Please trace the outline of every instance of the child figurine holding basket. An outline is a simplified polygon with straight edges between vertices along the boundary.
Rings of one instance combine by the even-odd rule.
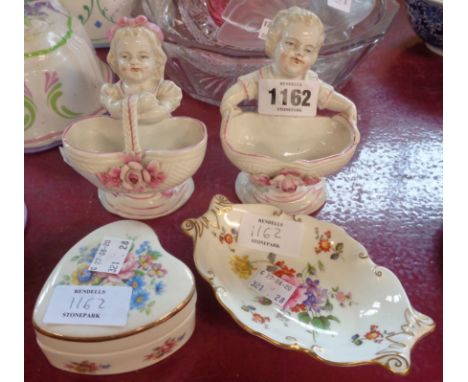
[[[357,113],[355,105],[352,101],[335,91],[332,86],[318,79],[317,74],[310,69],[317,59],[321,47],[324,41],[324,28],[322,22],[313,12],[297,7],[292,7],[278,13],[273,20],[266,37],[265,48],[267,55],[273,59],[273,63],[249,74],[239,77],[237,82],[226,92],[222,100],[220,108],[223,118],[227,117],[227,113],[230,113],[231,117],[241,112],[238,104],[245,100],[259,99],[259,81],[271,79],[298,80],[318,80],[317,108],[340,112],[352,125],[356,124]]]
[[[164,80],[164,71],[167,58],[161,46],[163,39],[163,34],[158,26],[148,21],[144,15],[133,18],[122,17],[109,32],[110,49],[107,57],[107,61],[113,71],[119,76],[120,80],[114,84],[105,84],[101,90],[101,102],[114,118],[122,118],[122,100],[131,95],[138,95],[138,114],[140,123],[155,123],[171,116],[171,112],[179,106],[182,98],[182,91],[172,81]]]

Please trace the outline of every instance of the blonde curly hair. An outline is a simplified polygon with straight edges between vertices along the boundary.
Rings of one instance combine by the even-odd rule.
[[[164,78],[164,73],[167,57],[161,46],[161,42],[154,32],[144,27],[122,27],[117,30],[111,41],[109,51],[107,57],[107,61],[113,72],[120,76],[117,63],[118,58],[117,55],[117,46],[119,38],[127,36],[136,37],[143,35],[148,39],[155,55],[157,65],[157,69],[155,72],[155,78],[159,80]]]
[[[324,27],[321,21],[316,14],[308,10],[295,6],[278,12],[274,19],[273,19],[266,37],[265,46],[265,52],[269,57],[273,57],[275,49],[283,34],[287,26],[291,23],[301,22],[309,26],[318,28],[319,34],[319,41],[320,47],[322,46],[325,38]]]

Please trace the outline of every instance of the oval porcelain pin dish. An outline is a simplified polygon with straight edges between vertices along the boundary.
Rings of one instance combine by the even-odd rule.
[[[194,260],[199,273],[210,283],[219,302],[240,326],[248,332],[282,348],[302,351],[321,361],[338,366],[350,366],[366,364],[380,364],[394,373],[405,374],[409,372],[411,349],[419,339],[433,330],[435,325],[431,318],[416,311],[412,306],[398,278],[389,270],[373,263],[364,247],[352,238],[340,227],[305,215],[289,216],[276,207],[259,204],[231,204],[223,195],[214,196],[207,212],[201,217],[184,221],[181,228],[194,239]],[[297,253],[286,256],[239,245],[240,233],[245,232],[242,223],[246,224],[248,215],[260,215],[263,220],[277,221],[285,226],[294,221],[303,233]],[[292,286],[293,293],[279,305],[274,302],[279,296],[268,297],[264,291],[270,288],[258,274],[278,283]],[[265,233],[266,241],[277,231],[273,229]],[[255,228],[253,236],[259,232]]]
[[[69,250],[51,273],[38,297],[33,315],[33,323],[36,333],[38,344],[52,365],[60,369],[81,374],[116,374],[144,368],[160,361],[175,352],[187,342],[194,330],[196,294],[193,275],[187,266],[164,250],[161,246],[155,232],[145,224],[137,221],[123,220],[106,225],[92,232]],[[62,285],[85,286],[128,286],[132,288],[126,326],[106,326],[67,324],[45,324],[44,319],[55,288]],[[87,269],[93,260],[104,237],[110,237],[128,240],[133,243],[118,274],[92,272]]]

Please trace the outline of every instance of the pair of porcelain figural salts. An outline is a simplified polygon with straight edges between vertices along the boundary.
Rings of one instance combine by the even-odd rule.
[[[66,162],[98,187],[100,200],[107,210],[126,218],[150,219],[171,213],[187,201],[194,189],[192,177],[203,161],[207,142],[206,128],[202,122],[189,117],[172,117],[171,113],[179,106],[183,94],[175,84],[163,78],[166,56],[161,47],[163,33],[142,15],[134,19],[122,18],[110,29],[109,65],[121,80],[114,84],[105,83],[108,77],[102,75],[97,59],[72,19],[66,16],[54,2],[46,2],[40,7],[27,6],[25,93],[25,127],[26,149],[31,152],[63,141],[62,154]],[[351,158],[360,139],[356,124],[356,108],[352,102],[318,79],[310,67],[315,61],[324,39],[323,25],[312,12],[294,7],[278,13],[270,28],[265,45],[267,54],[273,59],[273,64],[242,78],[227,91],[221,105],[222,116],[221,141],[226,155],[241,171],[236,182],[236,191],[241,201],[277,205],[289,213],[312,213],[326,201],[325,176],[340,170]],[[242,100],[259,98],[259,84],[263,79],[314,80],[318,86],[317,107],[337,112],[335,117],[300,117],[264,115],[257,113],[243,113],[238,106]],[[74,122],[62,133],[62,127],[46,134],[44,130],[54,125],[52,118]],[[67,98],[71,93],[88,103],[72,110],[73,99]],[[104,108],[94,111],[91,106],[98,104],[96,96]],[[112,117],[92,115],[104,112],[106,108]],[[86,78],[73,76],[74,72],[87,74]],[[46,95],[37,94],[43,83]],[[54,32],[54,39],[47,39],[51,28]],[[76,63],[81,70],[73,69]],[[38,105],[44,100],[46,105]]]

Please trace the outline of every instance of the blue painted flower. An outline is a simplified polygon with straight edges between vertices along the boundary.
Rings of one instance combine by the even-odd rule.
[[[326,302],[326,299],[328,295],[328,290],[326,289],[319,288],[319,280],[313,280],[310,278],[306,278],[306,289],[305,294],[308,298],[302,302],[308,309],[313,311],[319,313]]]
[[[143,307],[149,298],[149,293],[142,289],[134,289],[132,293],[130,305],[130,309],[138,309]]]
[[[156,283],[155,287],[155,291],[156,295],[161,295],[165,290],[166,285],[161,281],[160,281]]]
[[[143,241],[140,245],[138,249],[135,251],[136,255],[140,255],[148,251],[149,247],[150,249],[149,241]]]
[[[141,276],[135,276],[131,278],[125,283],[133,288],[134,290],[137,289],[143,288],[142,287],[146,284]]]
[[[89,264],[93,261],[99,247],[99,245],[93,248],[83,257],[82,262],[84,262]]]

